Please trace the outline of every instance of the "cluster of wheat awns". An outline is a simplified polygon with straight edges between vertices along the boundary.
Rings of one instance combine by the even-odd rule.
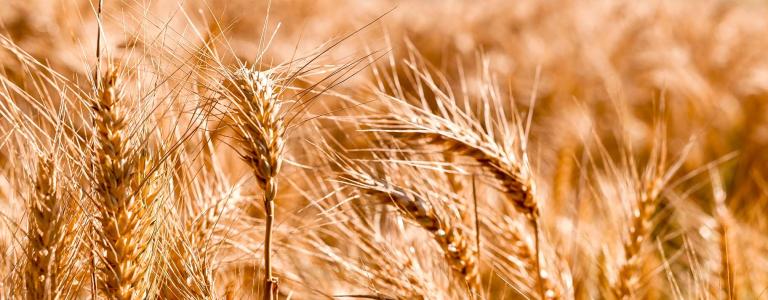
[[[27,25],[24,18],[6,24],[0,12],[0,255],[0,299],[758,299],[768,287],[768,223],[763,219],[768,203],[768,160],[763,152],[768,143],[768,63],[756,49],[768,49],[768,37],[755,17],[768,14],[747,4],[726,4],[713,0],[695,15],[692,4],[615,4],[589,0],[582,5],[494,1],[496,9],[465,3],[410,3],[387,14],[379,3],[369,5],[385,18],[348,28],[345,6],[317,4],[317,12],[276,1],[263,12],[288,23],[286,36],[271,33],[269,17],[261,28],[250,20],[230,17],[240,6],[225,7],[222,14],[177,4],[168,21],[128,3],[95,18],[97,52],[78,65],[68,53],[47,54],[39,41],[56,41],[50,49],[64,49],[60,27]],[[295,43],[291,17],[321,16],[324,26],[309,26],[306,33],[349,32],[308,50]],[[59,32],[34,43],[29,31]]]

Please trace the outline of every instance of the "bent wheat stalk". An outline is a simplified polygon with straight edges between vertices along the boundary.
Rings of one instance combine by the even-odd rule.
[[[271,255],[275,200],[278,186],[278,174],[280,170],[283,158],[285,128],[283,118],[280,114],[281,102],[277,99],[278,91],[275,83],[268,72],[261,72],[240,68],[227,83],[228,95],[234,103],[235,108],[233,119],[244,152],[241,156],[253,170],[258,184],[264,192],[264,204],[266,219],[266,225],[264,247],[265,284],[264,299],[271,300],[277,298],[278,288],[277,278],[273,277]]]

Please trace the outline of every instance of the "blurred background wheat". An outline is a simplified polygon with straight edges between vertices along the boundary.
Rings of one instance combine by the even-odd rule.
[[[768,4],[761,1],[620,1],[590,0],[500,1],[160,0],[156,1],[0,0],[0,299],[714,299],[768,299],[768,54]]]

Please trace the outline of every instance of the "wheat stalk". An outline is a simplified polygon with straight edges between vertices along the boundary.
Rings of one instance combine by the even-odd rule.
[[[721,289],[719,294],[724,296],[723,298],[730,300],[736,299],[734,279],[734,273],[731,255],[732,255],[731,245],[729,241],[730,225],[731,222],[730,215],[725,207],[718,205],[716,215],[716,219],[717,225],[715,229],[719,236],[717,243],[720,256],[719,270],[718,275]]]
[[[278,291],[277,278],[273,276],[271,255],[275,202],[278,185],[278,175],[280,171],[283,159],[285,127],[283,117],[280,113],[281,103],[277,97],[278,93],[277,86],[268,72],[260,72],[241,68],[227,83],[230,97],[234,103],[235,108],[233,117],[243,150],[242,157],[253,170],[258,184],[264,193],[264,205],[266,217],[264,249],[265,285],[264,300],[276,299]]]

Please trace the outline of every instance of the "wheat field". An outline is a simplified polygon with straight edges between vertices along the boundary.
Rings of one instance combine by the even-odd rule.
[[[661,1],[555,0],[485,1],[227,0],[0,0],[0,299],[543,299],[768,299],[768,43],[768,2],[746,0]]]

